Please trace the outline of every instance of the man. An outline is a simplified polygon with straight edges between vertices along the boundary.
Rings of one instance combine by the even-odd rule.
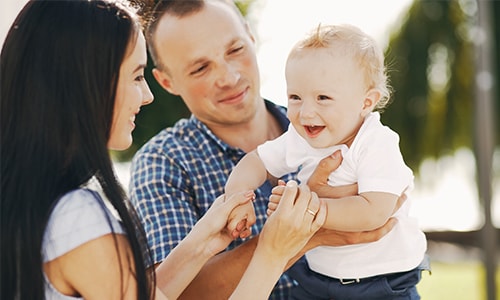
[[[288,128],[285,109],[263,99],[260,95],[260,80],[256,57],[254,39],[246,22],[232,2],[223,0],[195,1],[174,0],[161,2],[158,6],[155,20],[149,26],[146,34],[151,55],[155,63],[154,76],[161,86],[171,93],[180,95],[192,113],[191,119],[182,119],[172,127],[164,130],[151,139],[133,158],[130,191],[131,199],[139,213],[147,233],[155,264],[159,263],[179,241],[183,239],[197,221],[204,214],[216,197],[222,194],[227,177],[234,166],[244,154],[267,140],[276,138]],[[249,238],[235,240],[226,251],[217,255],[209,261],[181,297],[187,299],[227,299],[236,286],[249,262],[258,241],[258,232],[265,222],[267,205],[272,186],[269,181],[255,191],[256,197],[254,204],[257,218],[255,226],[245,233],[252,234]],[[392,228],[392,223],[376,231],[367,233],[343,233],[322,230],[312,238],[301,254],[319,245],[342,245],[377,240]],[[340,157],[326,159],[310,181],[310,187],[320,195],[326,187],[327,174],[341,161]],[[271,296],[272,299],[286,299],[294,282],[284,273]],[[293,178],[295,174],[290,174],[285,180]]]

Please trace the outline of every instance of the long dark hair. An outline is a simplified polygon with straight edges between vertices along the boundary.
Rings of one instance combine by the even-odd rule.
[[[1,189],[0,194],[1,254],[1,299],[44,299],[44,281],[42,269],[41,245],[48,218],[55,204],[64,194],[81,186],[93,177],[97,178],[107,198],[121,218],[133,252],[138,288],[138,299],[150,299],[154,294],[154,272],[146,273],[146,266],[150,257],[144,233],[136,215],[126,199],[125,194],[115,176],[107,145],[110,135],[117,83],[120,67],[130,46],[134,44],[141,28],[135,12],[127,5],[118,1],[92,0],[40,1],[29,1],[17,17],[7,35],[1,53],[0,80],[1,126],[0,145]]]

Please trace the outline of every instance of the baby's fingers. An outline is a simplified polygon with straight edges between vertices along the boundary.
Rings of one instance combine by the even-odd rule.
[[[276,209],[278,205],[278,203],[270,202],[269,201],[267,210],[266,212],[267,216],[270,216]]]
[[[273,188],[272,190],[272,194],[275,195],[282,195],[285,189],[286,184],[285,181],[281,180],[278,180],[278,185]]]
[[[252,232],[251,229],[251,227],[247,227],[243,229],[240,233],[239,237],[243,239],[244,238],[246,238],[250,236]]]
[[[247,220],[245,219],[243,219],[239,221],[235,228],[235,230],[240,231],[242,231],[246,226]]]
[[[266,212],[267,216],[269,216],[276,210],[284,192],[286,183],[282,180],[278,180],[278,186],[275,186],[272,191],[272,193],[269,197],[268,208]]]

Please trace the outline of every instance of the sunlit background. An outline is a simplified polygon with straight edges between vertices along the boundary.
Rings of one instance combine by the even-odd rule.
[[[249,10],[248,19],[257,38],[258,57],[261,74],[262,96],[286,107],[286,93],[284,75],[284,66],[287,55],[293,44],[307,32],[321,23],[348,23],[356,25],[375,38],[383,48],[387,47],[389,35],[396,31],[404,18],[412,0],[385,0],[381,1],[365,0],[315,0],[311,1],[255,0]],[[475,178],[475,164],[472,152],[465,148],[438,160],[428,159],[421,166],[421,175],[417,179],[417,185],[414,197],[413,213],[419,218],[422,228],[426,230],[457,230],[461,231],[477,229],[481,226],[483,220],[477,198]],[[26,1],[22,0],[3,0],[0,12],[0,38],[2,42],[14,17]],[[496,227],[500,227],[500,180],[497,175],[493,183],[493,220]],[[494,170],[498,173],[500,160],[498,153],[494,156]],[[127,174],[123,174],[124,182],[128,179]]]
[[[249,19],[258,38],[258,56],[262,82],[262,95],[278,104],[286,105],[286,90],[284,76],[284,68],[287,55],[293,44],[307,32],[321,23],[347,23],[354,24],[378,40],[383,48],[387,47],[389,35],[397,31],[412,1],[408,0],[385,0],[381,1],[365,0],[335,0],[289,1],[270,0],[256,2],[250,11]],[[475,183],[475,167],[473,154],[469,149],[463,149],[452,155],[444,157],[439,160],[426,160],[422,166],[422,176],[418,180],[414,195],[413,213],[418,216],[423,230],[471,230],[479,228],[482,224],[482,220]],[[495,226],[500,227],[500,181],[496,180],[493,206]]]
[[[375,38],[385,50],[388,46],[391,35],[396,34],[407,16],[413,0],[268,0],[254,0],[247,11],[247,17],[257,38],[258,58],[261,72],[262,96],[281,105],[286,105],[284,66],[288,52],[294,43],[310,30],[320,24],[350,23],[357,26]],[[412,214],[418,218],[422,229],[426,231],[474,231],[482,228],[484,220],[476,183],[476,164],[473,152],[470,148],[464,147],[439,157],[426,159],[420,164],[416,181],[416,188],[412,195],[413,201]],[[464,271],[458,267],[447,275],[451,282],[449,286],[432,285],[432,281],[439,278],[439,269],[431,276],[424,276],[422,291],[425,295],[424,299],[486,299],[483,283],[479,279],[485,276],[480,269],[473,271]],[[439,261],[458,260],[468,263],[475,262],[472,268],[478,268],[482,253],[477,247],[465,247],[443,243],[434,244],[434,258]],[[492,209],[492,219],[496,228],[500,228],[500,150],[493,154]],[[0,38],[2,42],[11,23],[26,0],[2,0],[0,7]],[[436,63],[435,68],[430,73],[436,85],[445,84],[450,71]],[[128,162],[117,162],[116,168],[122,181],[126,186],[129,178]],[[435,51],[437,61],[443,52],[438,49]],[[459,0],[464,8],[468,1]],[[387,110],[392,110],[390,105]],[[450,268],[457,266],[452,264]]]

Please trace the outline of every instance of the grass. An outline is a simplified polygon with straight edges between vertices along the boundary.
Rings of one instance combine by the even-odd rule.
[[[455,263],[431,262],[432,274],[425,272],[422,273],[422,281],[416,286],[421,296],[422,300],[486,300],[486,288],[485,273],[483,265],[478,262],[461,262]],[[498,267],[496,273],[496,300],[500,300],[500,267]]]

